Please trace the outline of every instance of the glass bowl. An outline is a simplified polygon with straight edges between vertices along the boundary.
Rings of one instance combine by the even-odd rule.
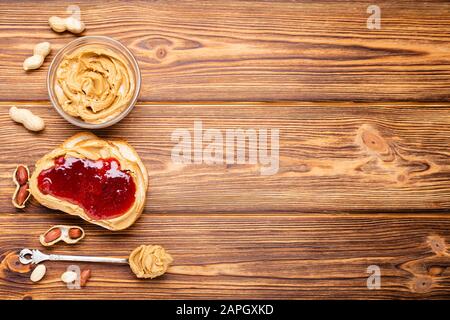
[[[108,127],[118,122],[130,113],[136,103],[139,93],[141,85],[141,74],[136,60],[130,51],[123,45],[119,42],[111,38],[103,36],[83,36],[72,41],[61,49],[54,57],[48,71],[47,78],[47,87],[50,100],[53,106],[60,115],[69,122],[79,127],[89,129],[98,129]],[[89,123],[84,121],[80,118],[71,116],[64,111],[60,105],[55,93],[56,71],[62,60],[66,55],[85,45],[97,45],[108,48],[124,58],[130,68],[132,75],[135,79],[135,91],[127,107],[119,114],[115,117],[107,121],[100,123]]]

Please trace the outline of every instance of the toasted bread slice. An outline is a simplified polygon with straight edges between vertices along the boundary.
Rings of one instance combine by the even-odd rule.
[[[67,213],[78,216],[87,221],[101,226],[110,230],[121,230],[129,227],[136,221],[142,212],[145,204],[147,188],[148,188],[148,174],[144,165],[135,150],[125,140],[107,141],[99,138],[91,133],[83,132],[73,136],[65,141],[62,145],[41,158],[36,164],[35,170],[30,180],[30,190],[35,199],[43,205],[52,209],[60,210]],[[98,220],[93,219],[87,214],[83,208],[78,205],[51,195],[42,193],[38,186],[37,179],[41,171],[54,167],[54,160],[62,156],[69,156],[78,158],[94,160],[110,158],[114,158],[120,163],[121,169],[128,172],[136,185],[135,200],[132,206],[126,212],[115,218]]]

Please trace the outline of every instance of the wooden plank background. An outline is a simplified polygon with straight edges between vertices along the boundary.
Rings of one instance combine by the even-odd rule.
[[[45,40],[51,41],[55,49],[48,60],[64,45],[74,38],[72,34],[57,35],[47,25],[48,16],[63,15],[68,4],[78,4],[87,27],[85,35],[100,35],[111,36],[127,45],[137,57],[142,70],[143,86],[141,101],[162,101],[215,100],[219,101],[316,100],[347,100],[390,101],[395,100],[450,101],[450,58],[448,54],[450,47],[450,3],[446,1],[376,1],[382,11],[382,30],[370,30],[366,29],[367,7],[373,2],[367,1],[127,1],[104,0],[100,1],[46,1],[46,5],[29,1],[2,1],[0,5],[1,18],[0,23],[0,91],[2,100],[48,100],[45,84],[45,72],[23,73],[22,62],[30,54],[35,43]]]
[[[382,30],[367,30],[366,25],[368,1],[97,1],[63,2],[1,1],[0,8],[0,124],[0,142],[0,299],[88,298],[131,299],[186,298],[450,298],[450,256],[446,246],[450,239],[450,98],[449,3],[445,1],[379,1],[382,12]],[[63,15],[68,4],[79,4],[87,29],[83,34],[112,36],[127,45],[138,58],[144,80],[139,103],[125,121],[95,133],[106,138],[126,138],[138,151],[150,172],[150,187],[145,212],[135,225],[126,231],[113,233],[47,209],[32,201],[25,210],[15,210],[9,202],[14,187],[9,176],[17,163],[34,164],[37,159],[79,130],[59,117],[49,104],[45,84],[47,68],[55,52],[75,36],[51,32],[46,22],[50,15]],[[48,263],[48,275],[40,284],[31,284],[26,270],[17,266],[11,253],[23,247],[41,248],[37,237],[52,224],[79,224],[86,229],[88,236],[77,246],[57,245],[50,252],[124,256],[140,243],[164,244],[176,260],[166,276],[150,281],[135,281],[127,267],[92,265],[93,279],[84,290],[68,290],[58,278],[68,264]],[[280,129],[280,171],[273,176],[260,176],[259,165],[174,165],[170,158],[172,132],[178,128],[192,129],[195,120],[202,120],[204,128]],[[11,105],[27,107],[47,120],[46,131],[35,135],[9,120],[8,110]],[[31,53],[34,43],[48,39],[55,48],[39,71],[24,73],[21,62]],[[382,289],[368,291],[366,267],[375,264],[382,268]]]

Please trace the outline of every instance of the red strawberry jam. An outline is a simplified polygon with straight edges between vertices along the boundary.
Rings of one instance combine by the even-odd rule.
[[[96,160],[82,159],[71,157],[60,157],[55,160],[55,166],[41,172],[38,177],[38,187],[41,192],[72,203],[82,207],[90,218],[97,220],[110,219],[122,215],[131,207],[135,200],[136,185],[128,172],[121,170],[119,162],[113,158]]]

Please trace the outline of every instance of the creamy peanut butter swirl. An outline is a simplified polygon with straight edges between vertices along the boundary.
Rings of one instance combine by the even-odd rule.
[[[170,254],[167,253],[163,247],[156,245],[141,245],[132,252],[129,257],[129,264],[132,270],[138,278],[154,278],[160,276],[166,272],[168,267],[174,261]]]
[[[124,57],[110,49],[98,46],[89,45],[84,46],[65,56],[58,67],[56,73],[55,92],[59,103],[64,111],[74,117],[78,117],[88,123],[103,123],[115,117],[119,114],[127,107],[131,100],[135,91],[135,79],[131,69]]]

